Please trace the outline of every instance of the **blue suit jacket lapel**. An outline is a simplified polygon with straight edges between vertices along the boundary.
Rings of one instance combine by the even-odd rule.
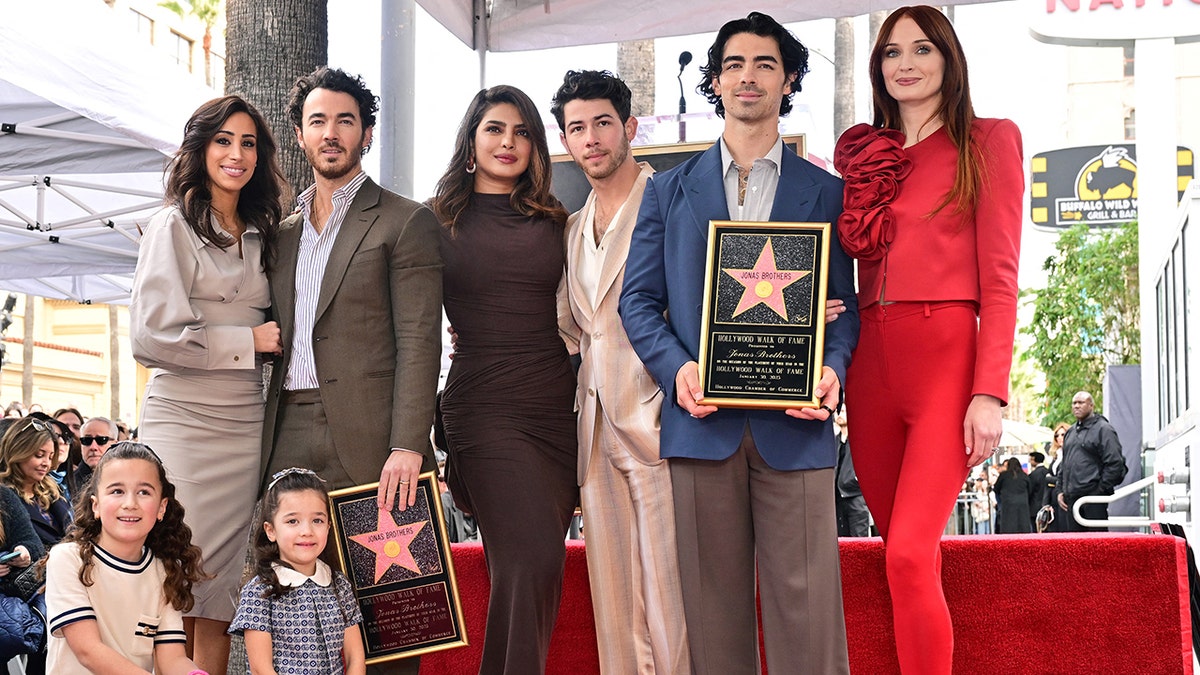
[[[702,154],[692,170],[679,177],[684,198],[693,216],[693,221],[700,230],[702,237],[707,238],[709,220],[728,220],[729,214],[724,188],[719,142],[714,144]]]
[[[781,173],[772,208],[771,220],[779,222],[807,222],[813,220],[813,213],[819,202],[821,191],[820,186],[808,176],[801,159],[786,146],[783,153]]]

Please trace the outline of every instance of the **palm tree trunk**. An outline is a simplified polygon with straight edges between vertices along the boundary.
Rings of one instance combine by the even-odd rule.
[[[632,116],[646,116],[655,114],[655,51],[653,39],[618,42],[617,61],[617,68],[619,75],[632,92]]]
[[[108,305],[109,339],[109,356],[110,374],[109,381],[110,409],[109,414],[112,419],[119,418],[121,414],[120,359],[120,338],[118,309],[116,305]]]
[[[872,49],[878,37],[880,28],[883,22],[891,12],[888,10],[879,10],[869,13],[869,26],[870,44]]]
[[[204,54],[205,82],[207,86],[212,87],[213,83],[211,57],[211,47],[212,39],[211,26],[207,26],[203,38],[202,45]]]
[[[834,126],[834,137],[837,138],[856,121],[855,90],[855,73],[858,68],[854,58],[855,48],[854,23],[852,16],[835,19],[834,67],[835,71]]]
[[[33,404],[33,379],[35,336],[35,307],[36,297],[26,294],[24,300],[22,366],[22,400],[26,406]]]
[[[295,140],[295,132],[286,110],[289,91],[297,78],[328,62],[328,13],[326,0],[228,0],[226,7],[227,30],[226,92],[243,96],[260,110],[269,122],[279,148],[280,164],[294,191],[298,193],[313,182],[311,169]]]

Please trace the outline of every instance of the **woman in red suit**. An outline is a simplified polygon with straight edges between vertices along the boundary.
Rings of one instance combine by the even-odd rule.
[[[862,490],[886,545],[886,563],[899,662],[904,675],[951,673],[954,634],[940,579],[940,538],[968,472],[991,456],[1001,434],[1001,407],[1006,404],[1016,318],[1018,258],[1022,219],[1023,167],[1020,131],[1008,120],[975,118],[971,102],[964,53],[948,19],[934,7],[918,6],[898,9],[885,20],[870,58],[875,121],[850,128],[838,142],[834,163],[845,179],[845,208],[838,225],[843,248],[858,261],[862,332],[847,375],[847,409],[851,410],[856,466]]]

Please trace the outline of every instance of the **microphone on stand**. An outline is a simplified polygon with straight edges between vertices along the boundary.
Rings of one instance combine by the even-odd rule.
[[[686,66],[692,61],[693,57],[690,51],[683,51],[679,56],[679,64],[680,68],[677,77],[679,83],[680,95],[678,106],[679,122],[679,143],[685,142],[685,132],[686,124],[682,118],[686,111],[686,102],[682,82],[682,74]]]
[[[679,56],[680,74],[681,74],[685,66],[691,62],[693,58],[692,54],[688,51],[684,50]]]

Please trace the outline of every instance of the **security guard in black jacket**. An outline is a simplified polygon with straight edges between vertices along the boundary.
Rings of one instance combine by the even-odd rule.
[[[1127,470],[1117,433],[1107,419],[1094,412],[1094,401],[1090,393],[1081,391],[1075,394],[1072,401],[1072,411],[1078,422],[1067,431],[1062,450],[1063,456],[1059,479],[1055,488],[1059,504],[1070,513],[1074,502],[1082,497],[1092,495],[1111,495],[1124,478]],[[1105,521],[1108,517],[1107,504],[1086,504],[1080,507],[1081,517]],[[1079,524],[1071,514],[1067,519],[1068,531],[1076,532],[1091,531],[1107,531],[1107,527],[1086,527]]]

